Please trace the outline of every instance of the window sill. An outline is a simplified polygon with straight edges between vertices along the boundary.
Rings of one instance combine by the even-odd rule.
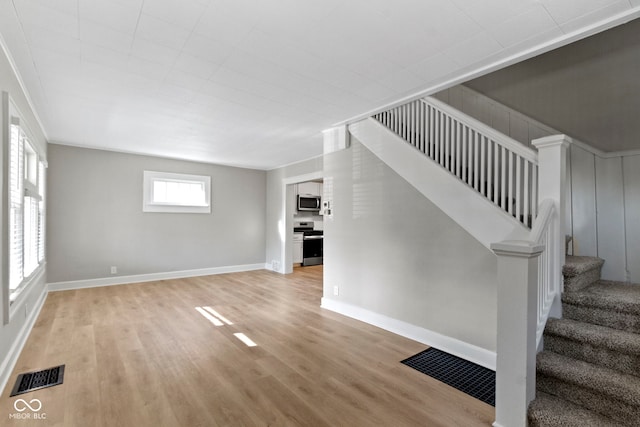
[[[46,268],[46,261],[42,261],[41,263],[28,278],[24,280],[17,290],[10,292],[5,308],[4,324],[7,324],[11,322],[24,304],[32,290],[34,289],[34,285],[43,279]]]

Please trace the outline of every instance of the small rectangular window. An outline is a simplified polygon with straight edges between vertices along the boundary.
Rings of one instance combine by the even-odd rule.
[[[143,212],[199,213],[211,213],[211,195],[211,176],[183,174],[151,171],[144,171],[143,186]]]

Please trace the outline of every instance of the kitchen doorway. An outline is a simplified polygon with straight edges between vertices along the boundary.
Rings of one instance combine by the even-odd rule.
[[[320,212],[323,189],[323,171],[283,179],[284,216],[280,232],[282,239],[282,252],[281,257],[282,267],[281,272],[288,274],[293,272],[294,266],[304,268],[311,265],[311,262],[318,262],[319,255],[318,250],[318,241],[308,247],[315,247],[314,260],[309,259],[305,266],[304,257],[304,240],[300,243],[300,236],[304,239],[304,232],[301,227],[307,228],[309,235],[315,234],[316,238],[308,240],[318,240],[318,236],[323,234],[323,219]],[[307,203],[312,203],[314,197],[318,199],[317,209],[312,207]],[[297,234],[294,241],[294,228],[298,229],[303,235]],[[299,207],[298,201],[302,194],[304,203]]]

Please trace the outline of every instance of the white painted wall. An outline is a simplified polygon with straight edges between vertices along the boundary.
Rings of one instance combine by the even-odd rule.
[[[602,273],[603,279],[635,282],[640,283],[640,243],[640,217],[639,213],[640,181],[640,152],[606,153],[575,140],[568,155],[568,200],[566,224],[567,232],[574,238],[568,252],[575,255],[597,256],[605,260]],[[434,95],[439,99],[527,145],[533,138],[562,133],[526,116],[483,95],[465,86],[456,86]]]
[[[603,279],[640,283],[639,254],[640,229],[638,197],[640,193],[640,176],[637,171],[640,167],[640,154],[626,153],[604,153],[582,144],[573,144],[570,151],[571,163],[570,183],[571,187],[571,211],[572,217],[571,232],[573,236],[572,253],[576,255],[597,256],[605,260],[602,272]]]
[[[332,201],[332,214],[324,219],[325,249],[323,306],[349,313],[367,313],[362,319],[384,319],[380,325],[384,327],[401,324],[407,329],[429,331],[426,335],[442,337],[461,343],[463,348],[478,348],[490,353],[495,352],[496,336],[496,258],[492,253],[353,137],[351,148],[324,155],[325,198]],[[334,295],[334,286],[339,287],[338,295]]]
[[[13,314],[8,323],[1,322],[8,310],[5,292],[0,292],[0,392],[8,379],[11,371],[29,331],[46,296],[46,270],[43,275],[37,276],[31,286],[21,294],[18,300],[10,309]],[[4,50],[0,40],[0,92],[8,92],[16,106],[20,111],[22,122],[29,127],[33,143],[38,146],[40,152],[46,154],[46,138],[15,73],[10,61]],[[0,277],[5,277],[5,269],[7,265],[6,251],[0,251],[3,258],[0,264]],[[3,236],[8,224],[8,217],[0,215],[0,228]],[[0,172],[2,177],[6,177],[6,170],[2,167],[4,162],[0,161]],[[2,197],[0,201],[0,213],[4,210],[6,200]],[[4,112],[0,117],[0,125],[4,135]],[[2,280],[2,286],[8,286],[8,282]],[[7,241],[3,240],[2,244],[6,249]],[[2,144],[8,144],[3,139]],[[0,150],[0,160],[2,155]]]
[[[120,276],[131,276],[252,265],[264,266],[266,193],[266,171],[255,170],[57,145],[49,145],[49,205],[47,229],[49,283],[64,283],[102,278],[118,279],[110,274],[110,266],[116,266]],[[204,175],[211,176],[211,192],[212,210],[211,214],[151,213],[142,211],[143,170]]]

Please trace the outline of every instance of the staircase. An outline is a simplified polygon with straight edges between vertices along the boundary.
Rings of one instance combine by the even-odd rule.
[[[598,258],[586,257],[568,257],[563,272],[565,279],[565,291],[562,297],[564,319],[549,319],[544,332],[544,351],[537,355],[537,397],[529,406],[528,418],[530,426],[640,426],[640,285],[600,280],[600,271],[604,261]]]
[[[497,273],[496,415],[495,427],[526,426],[528,404],[533,398],[535,386],[535,358],[547,320],[552,313],[559,314],[562,279],[561,267],[565,261],[563,224],[565,203],[566,155],[571,139],[564,135],[553,135],[532,141],[535,151],[479,121],[430,96],[390,109],[348,125],[349,133],[478,241],[496,255]]]

